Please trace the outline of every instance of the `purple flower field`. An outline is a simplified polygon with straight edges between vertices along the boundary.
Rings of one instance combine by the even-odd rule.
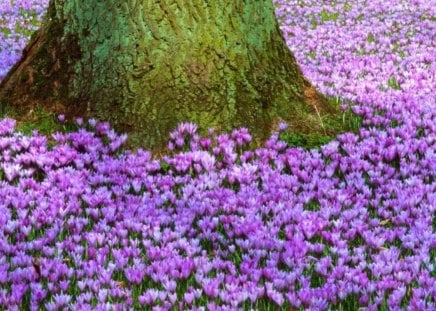
[[[42,17],[48,4],[49,0],[2,0],[0,3],[0,81],[7,73],[9,68],[19,59],[21,52],[25,46],[28,39],[33,32],[38,29],[39,21]]]
[[[114,132],[108,123],[93,120],[75,120],[77,130],[46,137],[35,131],[29,137],[15,130],[15,121],[7,118],[0,120],[0,310],[144,310],[371,310],[436,310],[436,96],[436,8],[429,0],[349,1],[276,1],[278,15],[287,41],[307,76],[325,93],[359,103],[349,108],[364,119],[359,133],[346,133],[317,150],[290,149],[280,138],[285,125],[281,125],[262,148],[254,149],[250,146],[251,136],[244,128],[226,134],[210,132],[208,137],[200,137],[194,124],[182,123],[169,137],[170,152],[157,160],[146,150],[125,151],[122,146],[127,137]],[[47,1],[29,0],[5,0],[0,3],[0,80],[19,56],[30,30],[36,27]]]

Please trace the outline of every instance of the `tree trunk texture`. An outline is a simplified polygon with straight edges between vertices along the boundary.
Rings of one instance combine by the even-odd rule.
[[[0,105],[12,105],[27,109],[35,105],[44,105],[59,113],[91,116],[110,121],[117,129],[130,132],[134,144],[152,148],[162,147],[168,137],[168,133],[180,122],[189,121],[196,122],[202,130],[211,127],[226,130],[241,126],[248,127],[255,136],[263,140],[270,134],[272,125],[279,119],[301,123],[305,115],[327,109],[323,99],[303,76],[295,59],[286,46],[274,14],[272,0],[94,0],[52,0],[41,28],[32,38],[21,59],[0,84]]]

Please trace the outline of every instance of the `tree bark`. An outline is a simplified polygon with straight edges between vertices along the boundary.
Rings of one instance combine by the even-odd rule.
[[[327,107],[323,99],[303,76],[295,59],[286,46],[274,14],[272,0],[102,0],[98,1],[72,0],[52,0],[41,28],[32,38],[21,59],[0,84],[0,104],[24,107],[44,105],[55,111],[76,115],[94,116],[109,121],[118,129],[130,131],[134,144],[152,148],[162,147],[169,133],[179,122],[188,121],[196,122],[202,130],[213,127],[225,130],[241,126],[248,127],[257,138],[264,139],[270,134],[271,127],[278,119],[299,122],[316,109],[321,111]]]

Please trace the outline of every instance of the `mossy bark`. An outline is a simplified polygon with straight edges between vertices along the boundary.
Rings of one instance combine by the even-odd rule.
[[[54,108],[57,112],[93,116],[110,121],[117,129],[131,131],[134,144],[154,148],[160,147],[167,140],[168,134],[179,122],[188,121],[197,122],[202,129],[213,127],[225,130],[240,126],[248,127],[255,136],[262,139],[268,136],[275,121],[281,119],[293,122],[314,111],[314,107],[321,112],[326,109],[323,99],[303,76],[293,56],[286,46],[276,20],[272,0],[221,0],[217,1],[191,0],[114,0],[94,1],[72,0],[52,0],[41,28],[34,36],[19,61],[0,85],[0,104],[28,107],[36,104]]]

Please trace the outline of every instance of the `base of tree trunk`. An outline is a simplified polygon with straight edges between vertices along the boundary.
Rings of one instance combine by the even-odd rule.
[[[219,6],[198,1],[183,9],[159,3],[151,5],[144,0],[120,6],[117,0],[107,0],[104,8],[91,1],[75,4],[76,0],[51,2],[41,29],[34,35],[19,61],[0,84],[0,107],[11,107],[25,111],[39,106],[54,113],[63,113],[71,116],[92,117],[110,121],[117,130],[130,132],[130,144],[158,150],[165,146],[169,132],[181,122],[196,122],[202,131],[211,127],[226,131],[239,127],[247,127],[259,141],[266,140],[277,121],[287,121],[294,131],[318,131],[322,129],[321,115],[336,112],[305,78],[283,39],[275,18],[272,4],[268,1],[254,1],[249,4],[239,0],[219,1]],[[88,17],[99,16],[97,20]]]

